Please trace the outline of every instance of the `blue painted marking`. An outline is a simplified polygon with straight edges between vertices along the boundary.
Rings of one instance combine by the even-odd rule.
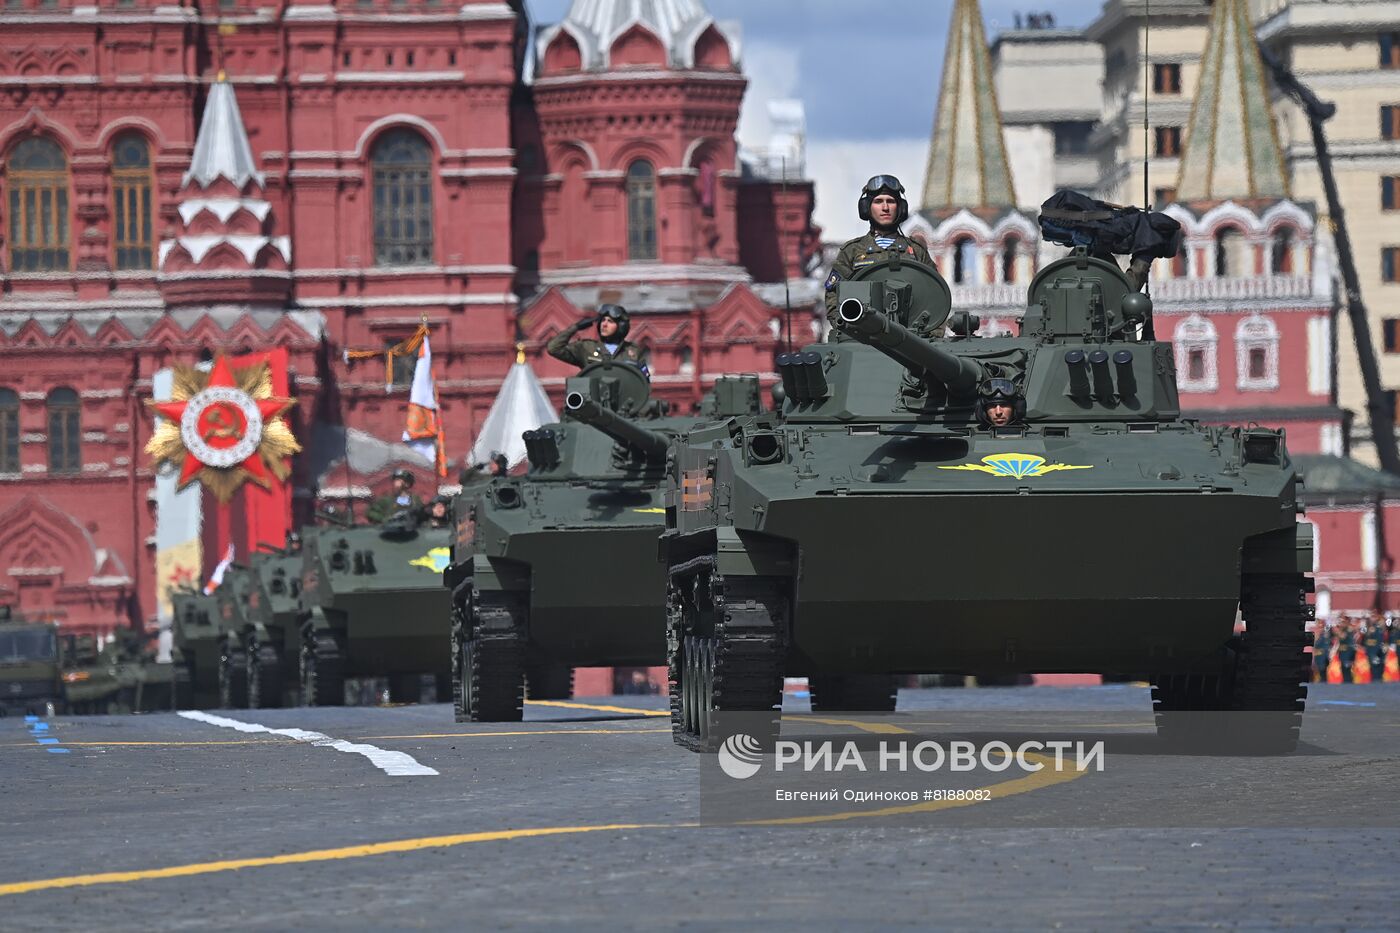
[[[49,734],[50,724],[33,715],[26,715],[24,718],[28,732],[47,753],[66,754],[70,753],[69,749],[61,747],[61,740]]]
[[[1348,706],[1351,707],[1375,707],[1377,703],[1371,702],[1350,701],[1340,700],[1322,700],[1317,702],[1318,705]]]

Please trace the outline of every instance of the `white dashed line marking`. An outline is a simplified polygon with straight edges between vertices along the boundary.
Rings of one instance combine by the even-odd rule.
[[[371,744],[355,743],[333,738],[322,733],[294,728],[273,728],[257,723],[251,723],[197,711],[181,711],[177,714],[184,718],[245,733],[262,733],[282,736],[319,747],[328,747],[342,752],[362,755],[378,768],[391,776],[435,776],[439,774],[435,769],[422,765],[411,756],[402,752],[385,750]]]

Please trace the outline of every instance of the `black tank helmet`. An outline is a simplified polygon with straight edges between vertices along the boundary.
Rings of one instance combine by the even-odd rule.
[[[408,487],[412,487],[416,481],[413,473],[406,469],[401,468],[394,471],[391,478],[395,480],[403,480]]]
[[[1012,410],[1012,423],[1023,422],[1026,411],[1026,401],[1012,379],[1001,377],[994,377],[985,380],[979,385],[978,396],[975,406],[975,416],[982,425],[991,425],[987,409],[997,402],[1010,403]]]
[[[867,222],[871,221],[871,205],[875,197],[882,192],[892,194],[899,203],[894,225],[899,226],[909,218],[909,205],[905,195],[905,188],[896,176],[886,174],[873,176],[866,182],[858,201],[858,211],[860,219]]]
[[[630,315],[622,305],[608,303],[600,305],[597,310],[600,325],[604,318],[612,318],[616,323],[618,328],[614,339],[619,342],[625,340],[630,329]],[[599,339],[604,339],[599,331]]]

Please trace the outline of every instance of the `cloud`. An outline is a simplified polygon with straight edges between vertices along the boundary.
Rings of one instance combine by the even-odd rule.
[[[767,106],[770,101],[799,96],[799,77],[800,53],[796,47],[761,41],[746,43],[743,53],[743,67],[749,81],[740,116],[737,133],[740,144],[751,149],[768,146],[771,130]]]

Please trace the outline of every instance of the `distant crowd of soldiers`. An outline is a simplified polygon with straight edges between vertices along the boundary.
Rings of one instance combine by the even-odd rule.
[[[1312,678],[1314,682],[1347,683],[1400,682],[1400,618],[1388,613],[1384,617],[1372,611],[1360,617],[1334,614],[1319,622],[1314,633]]]

